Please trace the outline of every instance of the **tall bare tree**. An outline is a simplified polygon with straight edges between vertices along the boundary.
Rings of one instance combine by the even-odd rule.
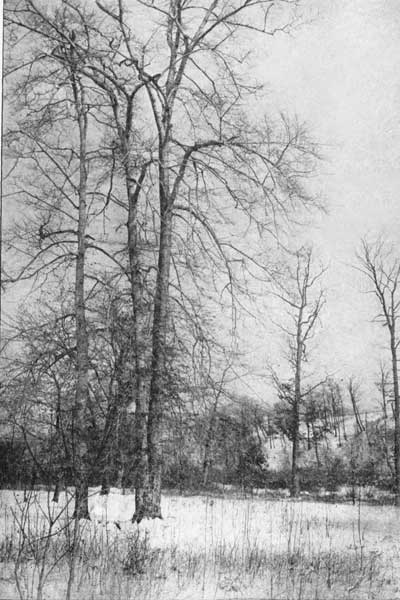
[[[229,291],[232,297],[241,289],[240,276],[249,265],[260,266],[242,242],[249,224],[253,231],[271,231],[297,207],[315,203],[303,184],[314,168],[316,152],[302,128],[286,119],[252,119],[245,108],[246,97],[257,89],[242,66],[247,50],[238,43],[240,33],[276,34],[290,28],[297,1],[241,0],[237,3],[219,0],[166,0],[155,3],[139,0],[128,5],[122,0],[104,4],[99,1],[89,10],[76,0],[63,1],[54,8],[35,0],[24,0],[16,11],[11,3],[6,19],[10,24],[38,33],[46,39],[46,53],[61,62],[65,59],[61,48],[66,44],[72,48],[80,78],[97,91],[91,106],[99,124],[105,124],[109,143],[109,192],[107,199],[128,212],[127,245],[134,320],[132,333],[136,350],[135,385],[136,424],[138,436],[139,476],[136,487],[136,506],[134,520],[160,516],[163,439],[167,401],[165,390],[166,366],[171,320],[170,299],[181,273],[176,256],[177,241],[185,227],[194,233],[192,237],[203,251],[203,258],[224,274],[217,277],[219,292]],[[144,276],[151,271],[151,333],[144,338],[139,316]],[[144,259],[140,233],[145,237],[151,231],[153,254]],[[116,173],[125,183],[125,195],[122,201],[112,176]],[[139,354],[139,336],[151,359]],[[135,19],[134,10],[140,8],[142,28]],[[232,227],[232,236],[228,239],[225,231],[227,222]],[[232,242],[233,233],[240,243]]]
[[[284,143],[272,141],[274,149],[271,153],[271,129],[260,129],[251,124],[239,107],[251,86],[243,81],[235,69],[233,47],[229,44],[242,29],[267,30],[272,4],[262,2],[242,1],[235,5],[223,2],[195,3],[189,4],[181,0],[170,0],[163,9],[150,3],[140,3],[147,7],[148,23],[157,24],[163,51],[157,50],[157,56],[147,53],[149,66],[144,68],[132,43],[133,35],[127,25],[128,16],[121,0],[115,13],[97,3],[117,22],[126,44],[126,59],[144,85],[156,138],[154,149],[159,222],[157,272],[155,284],[151,342],[151,358],[146,444],[149,473],[149,491],[139,486],[136,496],[136,521],[145,516],[160,516],[160,504],[163,437],[165,361],[168,330],[171,269],[177,216],[187,217],[201,225],[224,260],[230,278],[232,255],[237,255],[234,247],[221,243],[215,224],[204,210],[210,204],[218,205],[230,200],[246,215],[256,221],[269,210],[279,212],[279,207],[296,200],[302,202],[308,199],[300,184],[300,171],[293,172],[294,161],[288,161],[290,153],[298,153],[301,133],[287,125]],[[265,25],[260,28],[254,25],[259,17]],[[249,202],[249,194],[258,200]],[[284,202],[280,206],[277,197]]]
[[[288,281],[279,281],[276,295],[288,308],[290,320],[290,325],[279,324],[280,329],[286,334],[289,349],[288,361],[293,373],[293,385],[285,389],[284,398],[291,404],[291,431],[292,453],[290,494],[295,497],[299,494],[298,462],[300,447],[300,411],[304,394],[310,392],[303,389],[303,367],[308,358],[309,351],[307,346],[315,334],[315,328],[325,301],[325,295],[318,283],[325,271],[323,268],[314,269],[312,248],[303,248],[295,253],[295,269],[289,273]],[[283,389],[279,380],[275,377],[278,388]]]
[[[359,268],[368,279],[371,285],[371,291],[374,295],[378,303],[379,311],[376,315],[375,320],[387,329],[391,360],[391,368],[393,391],[394,413],[394,460],[396,504],[400,506],[400,408],[398,362],[398,349],[400,341],[398,335],[397,326],[400,315],[400,260],[394,246],[387,242],[380,240],[372,243],[362,239],[361,249],[357,256]]]
[[[36,42],[36,20],[28,21],[27,28],[35,35],[29,62],[10,66],[9,73],[12,79],[14,71],[20,75],[10,86],[15,100],[15,119],[10,119],[10,125],[6,135],[9,155],[15,160],[15,177],[10,186],[13,195],[22,202],[25,211],[22,223],[16,225],[11,242],[16,258],[13,274],[8,277],[8,283],[31,280],[44,286],[48,280],[56,282],[58,268],[65,268],[65,285],[71,284],[74,294],[75,339],[74,368],[76,376],[75,399],[72,409],[71,447],[70,456],[75,488],[75,517],[88,519],[88,482],[86,441],[89,365],[86,313],[86,270],[89,233],[88,218],[93,209],[99,177],[92,177],[89,185],[89,172],[96,170],[93,150],[88,140],[91,104],[87,97],[87,89],[82,81],[78,66],[80,59],[74,47],[74,32],[66,30],[65,13],[55,15],[60,28],[64,27],[66,33],[62,39],[58,38],[51,51]],[[51,28],[46,22],[48,36]]]

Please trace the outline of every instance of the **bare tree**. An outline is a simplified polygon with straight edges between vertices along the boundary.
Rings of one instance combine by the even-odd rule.
[[[128,211],[127,244],[133,313],[139,315],[145,274],[151,271],[151,329],[146,346],[151,359],[147,361],[139,354],[137,338],[144,335],[138,317],[133,319],[132,334],[136,350],[135,385],[136,424],[138,436],[139,475],[136,487],[136,506],[134,520],[160,516],[161,482],[166,406],[166,360],[171,322],[170,299],[180,273],[175,267],[176,245],[184,227],[191,231],[206,260],[221,272],[217,285],[221,294],[228,290],[233,299],[240,289],[243,270],[261,267],[243,245],[226,238],[225,225],[233,223],[237,239],[242,240],[249,224],[253,231],[272,232],[297,207],[315,203],[303,184],[314,168],[316,152],[299,123],[287,120],[251,119],[244,108],[246,97],[257,90],[243,67],[246,51],[236,42],[240,33],[255,32],[274,34],[289,29],[296,2],[278,1],[281,12],[269,1],[240,0],[237,5],[229,2],[172,0],[161,4],[138,0],[129,7],[139,7],[147,28],[140,29],[123,0],[105,5],[98,1],[94,10],[90,12],[78,2],[63,2],[54,9],[32,0],[24,0],[19,10],[9,9],[6,22],[44,36],[47,52],[63,63],[66,57],[60,49],[67,44],[73,54],[80,78],[97,91],[92,106],[99,124],[106,124],[109,143],[107,156],[110,164],[108,200]],[[154,261],[142,258],[140,233],[147,235],[151,229]],[[119,179],[125,182],[125,197],[122,201],[111,177],[112,166],[119,164]]]
[[[278,324],[282,331],[286,334],[289,348],[288,361],[293,373],[293,386],[289,392],[286,387],[285,398],[291,405],[291,431],[292,453],[290,494],[296,497],[299,493],[298,460],[300,448],[300,410],[305,390],[303,390],[303,366],[308,357],[309,352],[307,346],[314,336],[316,325],[325,301],[324,292],[318,285],[320,279],[325,271],[324,267],[314,271],[312,248],[303,248],[295,253],[295,268],[289,275],[289,280],[278,282],[278,290],[275,295],[287,306],[291,323],[288,325]],[[280,380],[275,377],[275,382],[280,390],[281,388]]]
[[[75,487],[75,518],[88,518],[88,484],[86,434],[88,395],[88,375],[89,365],[87,324],[86,320],[87,280],[86,265],[89,236],[89,215],[93,213],[99,177],[93,177],[98,156],[94,157],[92,147],[88,141],[91,103],[87,96],[87,89],[81,78],[78,67],[80,59],[74,47],[74,34],[66,29],[65,14],[59,13],[55,15],[60,27],[67,31],[62,39],[58,37],[52,51],[43,51],[43,45],[33,45],[29,62],[14,68],[21,73],[14,85],[14,94],[16,119],[11,124],[6,136],[9,154],[15,161],[14,181],[10,183],[11,195],[22,201],[25,211],[22,223],[16,225],[11,242],[16,258],[13,274],[8,276],[8,283],[31,280],[40,286],[57,280],[57,272],[60,267],[65,267],[65,285],[71,284],[74,291],[75,339],[74,368],[76,377],[75,400],[72,410],[71,449],[70,455]],[[35,21],[29,21],[29,29],[36,34]],[[48,37],[51,28],[46,22]]]
[[[276,155],[267,141],[270,131],[255,128],[236,107],[249,89],[248,84],[242,82],[234,67],[233,56],[223,50],[228,38],[236,36],[242,28],[252,28],[251,21],[258,16],[267,24],[271,5],[242,1],[236,6],[215,2],[202,6],[202,18],[192,19],[193,7],[180,0],[172,0],[165,11],[147,3],[149,22],[162,19],[162,31],[165,54],[160,68],[160,52],[149,61],[157,70],[144,69],[132,44],[123,3],[119,2],[117,11],[112,13],[101,5],[103,9],[117,22],[126,44],[126,56],[145,88],[156,134],[155,154],[159,223],[157,269],[154,296],[151,342],[152,353],[147,426],[148,482],[150,487],[146,491],[141,484],[137,490],[135,519],[140,520],[144,516],[160,516],[164,405],[165,355],[168,331],[171,272],[176,215],[187,216],[200,223],[224,259],[230,278],[231,273],[229,252],[236,254],[232,245],[229,251],[222,245],[215,227],[201,207],[222,195],[231,201],[252,219],[257,220],[257,210],[265,212],[266,206],[276,211],[291,198],[301,202],[307,198],[299,184],[299,171],[287,177],[295,163],[286,161],[292,151],[298,151],[299,133],[291,131]],[[211,71],[222,73],[221,85],[206,73],[212,64]],[[248,200],[251,189],[259,201],[258,207]],[[188,113],[181,110],[183,105],[188,105]],[[277,195],[284,204],[276,202]]]
[[[69,54],[69,74],[79,134],[79,148],[78,214],[77,233],[77,251],[75,271],[75,306],[76,328],[76,363],[77,377],[73,415],[73,437],[75,484],[75,518],[89,518],[88,503],[88,481],[86,459],[87,450],[85,442],[87,399],[88,393],[88,339],[85,304],[86,300],[85,293],[86,240],[88,211],[87,192],[88,167],[87,150],[88,120],[88,107],[85,95],[85,90],[81,83],[75,66],[77,58],[72,44],[64,48],[64,54]]]
[[[219,406],[224,394],[224,386],[227,375],[231,367],[230,361],[228,361],[222,372],[219,381],[213,381],[209,376],[209,387],[211,388],[212,398],[211,405],[209,409],[209,417],[204,438],[204,449],[202,469],[203,483],[204,486],[208,485],[209,473],[212,462],[212,453],[213,445],[215,442],[215,431]]]
[[[394,456],[396,504],[400,506],[400,407],[398,365],[398,347],[400,342],[398,338],[397,325],[400,315],[400,296],[399,292],[400,278],[400,262],[395,249],[392,245],[381,240],[371,243],[363,239],[361,249],[357,256],[360,270],[368,279],[372,286],[371,291],[378,302],[379,311],[374,319],[387,329],[390,349],[394,408]]]
[[[349,394],[352,408],[356,424],[357,433],[365,432],[365,428],[362,422],[358,406],[358,401],[357,397],[359,392],[360,385],[355,381],[354,377],[350,377],[348,381],[347,387]]]

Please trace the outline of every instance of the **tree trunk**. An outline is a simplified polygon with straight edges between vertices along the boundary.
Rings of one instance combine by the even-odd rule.
[[[320,464],[320,461],[318,449],[318,441],[317,432],[316,434],[314,423],[312,423],[312,428],[313,440],[315,455],[317,463],[318,469],[321,465]]]
[[[295,369],[295,385],[292,412],[292,454],[291,477],[290,493],[291,497],[297,497],[300,492],[298,469],[299,443],[299,431],[300,423],[299,414],[301,399],[301,378],[302,356],[303,346],[302,331],[302,327],[304,304],[303,292],[297,321],[296,344]]]
[[[210,452],[212,435],[211,430],[211,423],[208,429],[205,442],[204,449],[203,465],[202,472],[203,486],[206,487],[208,483],[209,469],[211,465],[211,461]]]
[[[88,339],[85,308],[85,275],[87,208],[87,167],[86,160],[87,117],[82,88],[75,76],[74,69],[71,65],[71,81],[78,121],[80,142],[79,155],[79,186],[78,193],[79,197],[77,250],[75,280],[76,351],[76,386],[73,416],[72,449],[75,485],[75,509],[74,513],[77,518],[89,518],[87,499],[88,486],[87,479],[86,411],[88,396]]]
[[[163,454],[162,447],[164,400],[164,382],[165,358],[168,318],[169,279],[171,256],[172,234],[172,207],[169,203],[165,190],[166,182],[161,178],[160,192],[161,204],[160,242],[158,268],[154,306],[152,338],[152,352],[151,373],[147,444],[148,448],[150,484],[150,494],[151,498],[148,506],[140,505],[136,508],[136,512],[140,515],[156,518],[161,518],[161,483]]]
[[[308,420],[306,421],[307,435],[307,450],[311,450],[312,447],[310,435],[310,424]]]
[[[84,472],[82,476],[76,479],[75,484],[75,504],[73,516],[76,519],[90,519],[88,503],[88,485],[86,475]]]
[[[364,429],[359,413],[357,405],[357,403],[354,390],[350,381],[349,388],[349,392],[356,424],[358,433],[361,433]]]
[[[298,464],[299,446],[298,423],[297,426],[295,424],[294,429],[292,443],[292,460],[291,471],[290,494],[291,497],[298,497],[300,490],[298,470]]]
[[[123,482],[124,470],[122,465],[121,464],[118,468],[117,472],[116,487],[121,490],[123,489]]]
[[[109,473],[108,466],[107,464],[106,466],[103,473],[102,480],[100,495],[108,495],[110,491]],[[106,459],[107,461],[108,463],[108,459]]]
[[[382,373],[381,383],[382,403],[383,420],[384,434],[384,449],[386,461],[387,465],[393,478],[394,475],[394,471],[392,463],[393,456],[389,456],[391,455],[388,437],[387,422],[388,417],[387,410],[386,387],[386,383],[383,371]]]
[[[341,421],[343,429],[343,437],[344,441],[347,441],[346,427],[345,422],[345,417],[343,400],[341,397],[340,401],[341,419]]]
[[[397,357],[396,337],[394,323],[390,330],[392,366],[393,376],[394,400],[394,455],[395,477],[395,485],[396,505],[400,507],[400,420],[399,387]]]
[[[59,502],[60,491],[61,489],[61,482],[59,477],[57,477],[56,483],[52,499],[52,502],[57,503]]]
[[[145,383],[146,365],[142,350],[140,320],[142,312],[142,290],[140,278],[139,238],[138,227],[138,202],[142,184],[147,170],[143,167],[135,188],[131,183],[136,180],[134,176],[134,170],[129,162],[129,148],[123,139],[124,151],[126,158],[125,171],[128,200],[128,250],[130,274],[130,283],[133,321],[132,328],[132,339],[135,367],[134,371],[133,400],[135,404],[134,434],[136,462],[135,485],[135,512],[132,520],[139,523],[142,518],[149,516],[147,508],[151,506],[152,500],[149,466],[148,445],[148,421],[149,401]]]
[[[162,226],[160,245],[160,253],[157,290],[156,294],[153,327],[153,341],[152,374],[150,389],[150,397],[148,431],[148,438],[150,481],[152,494],[151,515],[155,517],[161,517],[161,485],[162,463],[162,445],[163,411],[164,396],[163,392],[164,384],[164,372],[165,350],[167,330],[167,310],[171,243],[172,213],[168,210]]]
[[[207,431],[206,436],[204,447],[203,470],[203,484],[204,488],[207,485],[208,481],[209,472],[211,464],[211,456],[210,456],[213,437],[214,437],[214,433],[216,414],[217,409],[218,397],[213,405],[212,409],[212,413]]]

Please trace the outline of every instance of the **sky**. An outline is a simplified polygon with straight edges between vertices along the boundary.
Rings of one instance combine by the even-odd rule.
[[[323,280],[327,291],[327,303],[321,318],[320,332],[313,360],[317,371],[330,373],[344,380],[353,374],[360,379],[367,396],[374,397],[373,383],[381,358],[385,357],[385,330],[371,322],[376,309],[373,298],[366,293],[365,281],[352,266],[356,263],[355,252],[361,237],[383,233],[399,243],[400,139],[400,3],[396,0],[308,0],[304,24],[289,35],[261,36],[254,38],[254,69],[252,75],[265,85],[268,105],[298,116],[300,121],[304,121],[313,139],[319,143],[324,158],[313,186],[322,192],[328,212],[314,215],[314,224],[303,233],[314,244],[317,257],[330,267]],[[273,344],[274,328],[268,317],[268,300],[265,304],[266,319],[263,325],[247,322],[242,325],[242,349],[254,370],[246,378],[245,389],[263,398],[269,396],[266,365],[276,357],[276,338]]]
[[[317,370],[328,372],[345,381],[351,374],[359,378],[367,403],[377,395],[373,385],[381,358],[386,359],[386,333],[381,326],[371,322],[376,310],[374,298],[367,292],[366,280],[353,267],[356,263],[355,252],[363,236],[373,237],[382,234],[399,244],[400,140],[400,3],[393,0],[320,0],[309,4],[311,20],[291,34],[259,39],[256,49],[257,64],[254,73],[265,85],[268,92],[268,102],[280,110],[296,113],[300,121],[304,121],[314,140],[319,143],[324,160],[319,166],[317,181],[313,183],[322,193],[329,214],[315,214],[314,224],[303,233],[315,246],[316,254],[329,268],[323,281],[327,291],[327,303],[321,318],[321,326],[313,359]],[[263,366],[276,350],[268,351],[268,335],[274,330],[267,325],[249,344],[249,361],[259,365],[260,380],[248,382],[263,396]]]

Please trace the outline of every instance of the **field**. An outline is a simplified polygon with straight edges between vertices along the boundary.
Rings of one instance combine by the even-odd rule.
[[[51,599],[65,598],[69,589],[70,598],[79,599],[151,600],[266,599],[335,599],[400,598],[400,526],[397,508],[373,506],[363,503],[331,504],[313,501],[269,500],[262,498],[164,495],[163,500],[163,520],[133,525],[130,521],[134,507],[134,496],[113,489],[107,498],[93,489],[90,498],[91,521],[79,523],[79,528],[74,530],[71,495],[65,491],[58,504],[51,503],[51,496],[44,491],[31,492],[24,501],[24,492],[0,491],[0,559],[1,563],[0,598]]]

